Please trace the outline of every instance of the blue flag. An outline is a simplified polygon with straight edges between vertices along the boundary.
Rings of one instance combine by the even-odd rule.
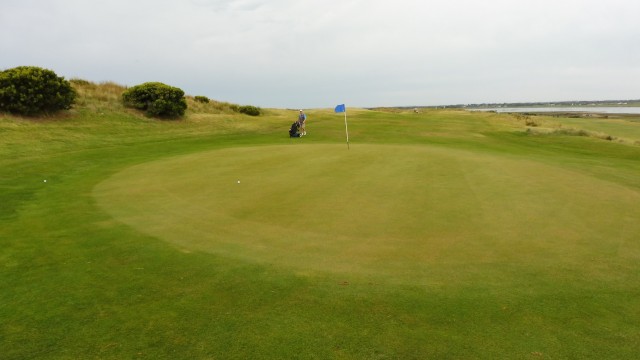
[[[340,104],[335,107],[335,112],[337,113],[346,112],[346,109],[345,104]]]

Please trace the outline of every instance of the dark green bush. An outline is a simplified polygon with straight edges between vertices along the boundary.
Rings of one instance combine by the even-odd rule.
[[[260,108],[253,106],[249,105],[245,105],[243,106],[239,106],[238,108],[238,112],[252,116],[258,116],[262,113],[261,112]]]
[[[62,110],[70,109],[76,97],[76,93],[69,82],[62,77],[57,76],[54,72],[50,70],[32,66],[21,66],[0,72],[0,110],[29,116],[52,113]]]
[[[187,106],[183,90],[158,82],[149,82],[140,85],[134,86],[126,90],[122,96],[123,101],[126,106],[145,111],[148,116],[172,118],[184,115]]]
[[[204,96],[195,96],[194,99],[197,102],[205,103],[209,103],[210,101],[210,99],[208,97]]]

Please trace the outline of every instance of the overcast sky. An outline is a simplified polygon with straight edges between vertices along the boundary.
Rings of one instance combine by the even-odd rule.
[[[96,82],[111,81],[130,86],[149,81],[158,81],[181,88],[189,95],[203,95],[218,100],[264,107],[291,108],[332,107],[340,103],[358,107],[532,101],[640,99],[640,0],[429,0],[40,0],[0,0],[0,70],[27,64],[47,68],[68,79],[80,78]]]

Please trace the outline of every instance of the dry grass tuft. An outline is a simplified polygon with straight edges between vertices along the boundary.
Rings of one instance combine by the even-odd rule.
[[[206,103],[204,102],[196,101],[194,96],[186,96],[187,106],[188,104],[187,112],[193,114],[231,114],[237,112],[238,108],[238,105],[226,102],[222,102],[210,99],[210,101]]]
[[[76,105],[100,112],[105,110],[120,111],[124,109],[121,100],[122,93],[126,90],[126,87],[112,82],[95,83],[80,79],[72,79],[70,81],[77,93]]]

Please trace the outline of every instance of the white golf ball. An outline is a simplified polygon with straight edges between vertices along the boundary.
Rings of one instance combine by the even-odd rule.
[[[237,183],[240,184],[240,180],[238,180]]]
[[[44,182],[46,183],[47,181],[45,178]]]

